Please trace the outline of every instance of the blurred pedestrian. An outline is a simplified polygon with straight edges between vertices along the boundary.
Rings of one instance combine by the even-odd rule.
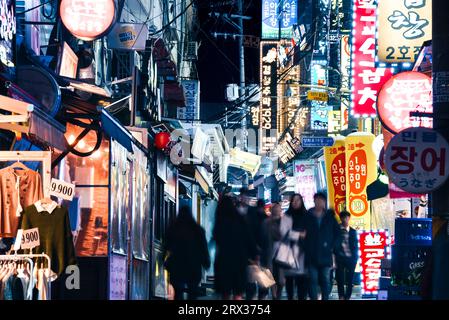
[[[337,281],[339,300],[350,300],[352,294],[353,282],[353,278],[358,258],[358,243],[356,230],[349,226],[351,216],[349,212],[343,210],[340,214],[341,225],[340,223],[341,236],[340,241],[336,249],[336,279]]]
[[[175,222],[168,228],[164,249],[166,259],[165,264],[170,276],[170,282],[174,288],[176,300],[183,300],[183,292],[187,286],[188,300],[195,300],[198,295],[198,286],[202,276],[202,268],[208,269],[210,266],[210,258],[204,229],[196,223],[192,215],[189,207],[183,206],[180,210]]]
[[[215,290],[221,295],[223,299],[229,299],[232,297],[236,300],[241,300],[246,289],[247,279],[247,271],[248,261],[252,260],[256,260],[257,252],[256,245],[244,216],[239,213],[232,198],[225,195],[218,205],[216,213],[216,219],[213,234],[213,238],[216,244],[216,255],[214,267],[215,269]]]
[[[311,208],[308,213],[305,220],[305,229],[306,233],[305,240],[305,261],[308,272],[309,280],[309,295],[312,300],[318,300],[318,287],[320,287],[322,300],[328,300],[330,293],[330,274],[333,263],[333,259],[332,255],[339,240],[340,234],[340,228],[335,216],[334,211],[326,208],[326,194],[318,192],[314,196],[314,201],[315,207]]]
[[[303,241],[299,240],[298,241],[292,240],[293,241],[292,245],[296,247],[293,251],[298,253],[296,258],[298,262],[298,268],[287,269],[285,273],[286,279],[286,288],[288,299],[293,301],[295,288],[297,291],[297,296],[299,300],[305,300],[307,297],[308,280],[305,272],[304,261],[304,245]],[[297,232],[300,239],[304,237],[305,225],[305,221],[307,214],[307,210],[305,207],[303,198],[301,194],[296,193],[291,198],[289,207],[285,215],[292,217],[292,231]]]

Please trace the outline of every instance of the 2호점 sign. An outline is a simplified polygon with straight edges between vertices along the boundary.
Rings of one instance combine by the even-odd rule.
[[[387,147],[385,154],[385,166],[390,179],[395,185],[405,191],[416,194],[425,194],[437,189],[447,180],[449,173],[449,145],[445,139],[437,132],[428,128],[410,128],[402,131],[393,137]]]
[[[65,27],[76,37],[82,40],[90,41],[98,38],[104,35],[112,26],[115,20],[116,13],[114,0],[62,0],[60,6],[60,17]]]
[[[361,269],[362,295],[375,295],[379,289],[379,279],[381,275],[381,260],[385,258],[385,249],[389,244],[389,240],[388,231],[383,230],[379,231],[362,231],[358,233],[359,245],[359,250],[360,254],[359,258],[359,262]]]
[[[384,127],[394,134],[407,128],[414,127],[421,127],[432,128],[433,124],[432,117],[421,116],[411,113],[416,112],[430,115],[433,111],[432,100],[432,81],[430,77],[422,73],[412,71],[400,73],[394,76],[384,84],[378,96],[377,111],[380,119]]]

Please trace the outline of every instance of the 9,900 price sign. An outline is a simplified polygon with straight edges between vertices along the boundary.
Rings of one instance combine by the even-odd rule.
[[[75,189],[75,185],[73,184],[67,183],[67,182],[55,179],[51,179],[50,190],[50,195],[70,201],[73,200]]]
[[[14,245],[14,250],[25,249],[31,249],[40,245],[40,241],[39,232],[38,228],[32,228],[34,229],[22,230],[24,229],[19,229],[17,234],[16,241]]]

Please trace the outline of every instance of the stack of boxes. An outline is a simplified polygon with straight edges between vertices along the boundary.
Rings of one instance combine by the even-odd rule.
[[[381,279],[379,285],[388,290],[388,300],[421,300],[421,286],[423,279],[425,270],[430,261],[432,244],[432,219],[421,219],[399,218],[395,222],[395,243],[391,249],[391,275],[390,279]]]

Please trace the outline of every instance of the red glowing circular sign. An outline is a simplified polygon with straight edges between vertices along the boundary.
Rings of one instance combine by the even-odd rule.
[[[62,0],[60,8],[60,13],[61,19],[65,27],[76,37],[83,40],[90,41],[99,37],[106,33],[111,27],[115,19],[115,7],[114,0]]]
[[[419,116],[411,116],[410,112],[433,113],[432,98],[432,85],[431,78],[424,74],[417,72],[411,71],[397,74],[384,84],[378,96],[377,105],[377,111],[380,119],[384,127],[393,133],[397,133],[405,129],[413,127],[421,127],[432,128],[433,123],[431,117]]]

